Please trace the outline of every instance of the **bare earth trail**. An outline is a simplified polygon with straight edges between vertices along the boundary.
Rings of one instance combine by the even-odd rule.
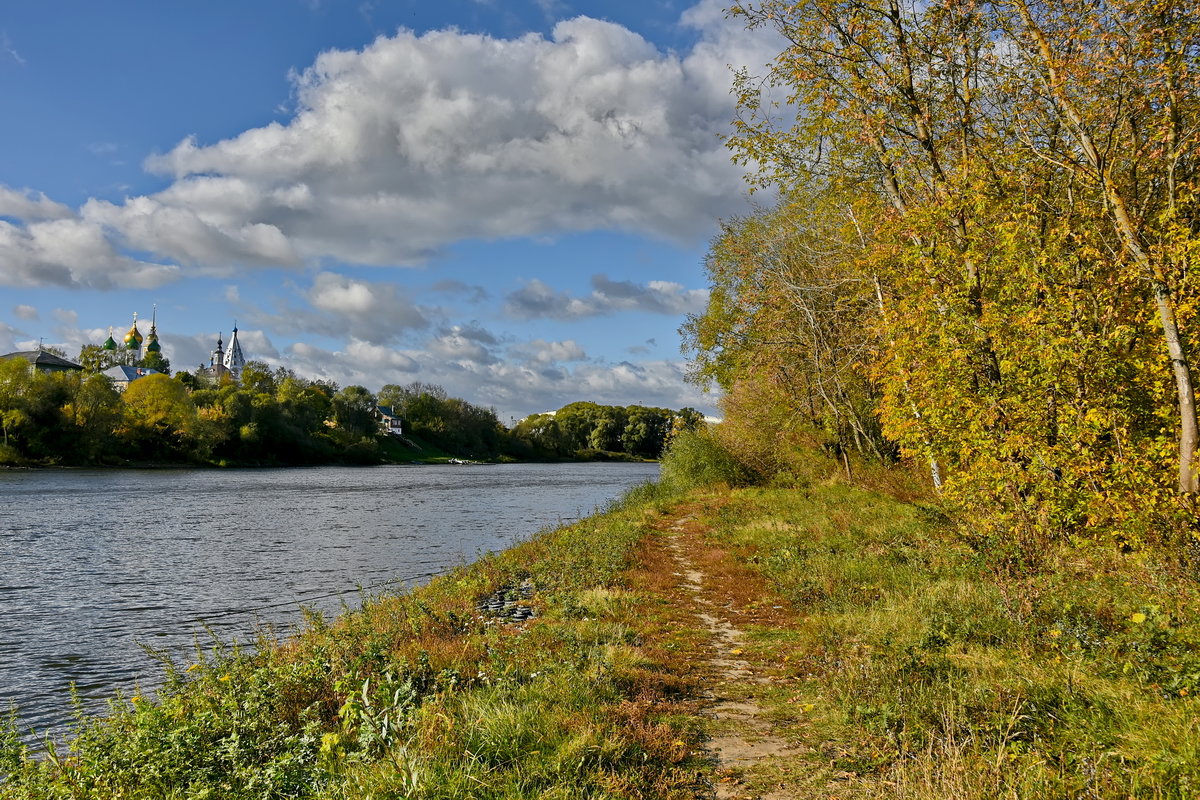
[[[732,800],[788,800],[797,796],[787,784],[798,748],[781,736],[756,698],[771,681],[764,665],[755,665],[744,657],[748,625],[770,625],[782,621],[783,607],[776,605],[763,606],[762,582],[735,562],[729,554],[706,539],[707,527],[684,508],[660,522],[654,570],[669,570],[674,584],[668,601],[677,609],[679,621],[703,631],[696,648],[693,679],[698,691],[698,707],[707,736],[707,752],[716,766],[715,797]]]

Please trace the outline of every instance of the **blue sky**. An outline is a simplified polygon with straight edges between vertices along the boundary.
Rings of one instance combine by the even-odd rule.
[[[0,20],[0,353],[47,343],[72,354],[157,309],[158,331],[173,369],[195,369],[236,322],[246,356],[344,385],[428,382],[498,411],[504,421],[578,400],[715,409],[713,398],[684,383],[677,328],[707,298],[701,261],[719,220],[748,210],[745,186],[720,141],[733,115],[730,66],[765,64],[776,44],[725,19],[720,3],[455,0],[439,3],[374,0],[209,0],[203,3],[11,0]]]

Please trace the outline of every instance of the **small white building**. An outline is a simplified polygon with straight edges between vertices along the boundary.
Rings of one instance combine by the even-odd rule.
[[[383,432],[393,434],[399,436],[403,433],[402,419],[395,414],[392,406],[376,406],[375,416]]]

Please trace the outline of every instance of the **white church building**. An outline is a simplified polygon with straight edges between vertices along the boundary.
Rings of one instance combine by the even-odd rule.
[[[196,374],[203,374],[218,380],[227,375],[234,381],[238,381],[246,362],[238,337],[238,330],[235,323],[227,348],[224,344],[221,334],[218,334],[217,344],[211,355],[210,362],[206,368],[202,363]]]

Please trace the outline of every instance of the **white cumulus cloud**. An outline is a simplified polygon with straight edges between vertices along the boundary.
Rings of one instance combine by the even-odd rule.
[[[710,231],[715,219],[743,209],[741,176],[719,139],[733,118],[730,66],[765,64],[779,47],[769,33],[745,31],[736,21],[725,20],[714,0],[706,0],[684,14],[679,24],[699,30],[698,42],[686,53],[663,52],[641,35],[616,24],[583,16],[557,23],[550,34],[500,38],[448,29],[419,34],[405,29],[356,50],[329,50],[293,77],[298,107],[291,119],[258,127],[209,145],[190,138],[146,160],[146,167],[173,179],[163,191],[118,202],[90,199],[77,213],[37,192],[0,188],[0,218],[0,281],[10,285],[151,286],[180,276],[178,267],[228,273],[239,267],[328,264],[402,265],[419,263],[455,241],[544,235],[604,228],[690,242]],[[145,253],[146,263],[124,255]]]
[[[153,288],[178,279],[181,273],[177,266],[138,259],[122,254],[110,239],[106,230],[98,224],[74,218],[62,218],[15,224],[0,218],[0,284],[17,287],[50,285],[76,288],[83,287],[110,289],[115,287],[138,288]]]
[[[140,248],[188,263],[230,261],[287,264],[321,258],[368,264],[412,263],[459,239],[507,237],[604,228],[679,238],[702,236],[716,218],[741,207],[742,181],[719,139],[732,117],[729,64],[766,62],[772,49],[765,39],[715,15],[696,11],[687,18],[705,33],[688,54],[664,53],[636,33],[613,23],[582,17],[557,23],[550,37],[531,34],[510,40],[443,29],[419,35],[404,29],[357,51],[329,50],[295,78],[299,109],[287,124],[274,123],[207,146],[190,139],[146,162],[151,169],[174,177],[173,185],[150,198],[132,198],[122,205],[96,204],[87,212]]]
[[[560,362],[568,362],[585,361],[588,357],[583,348],[575,340],[557,341],[548,341],[540,339],[515,345],[509,348],[509,355],[526,362],[533,362],[539,364],[556,364]]]
[[[411,300],[399,285],[385,281],[364,281],[338,273],[325,271],[315,275],[310,286],[301,292],[307,307],[285,307],[278,314],[252,310],[250,316],[254,321],[281,333],[316,334],[342,339],[355,339],[376,344],[391,344],[408,331],[426,328],[430,323],[424,311]]]
[[[19,191],[0,185],[0,215],[28,221],[74,218],[74,213],[69,207],[51,200],[43,193],[27,189]]]

